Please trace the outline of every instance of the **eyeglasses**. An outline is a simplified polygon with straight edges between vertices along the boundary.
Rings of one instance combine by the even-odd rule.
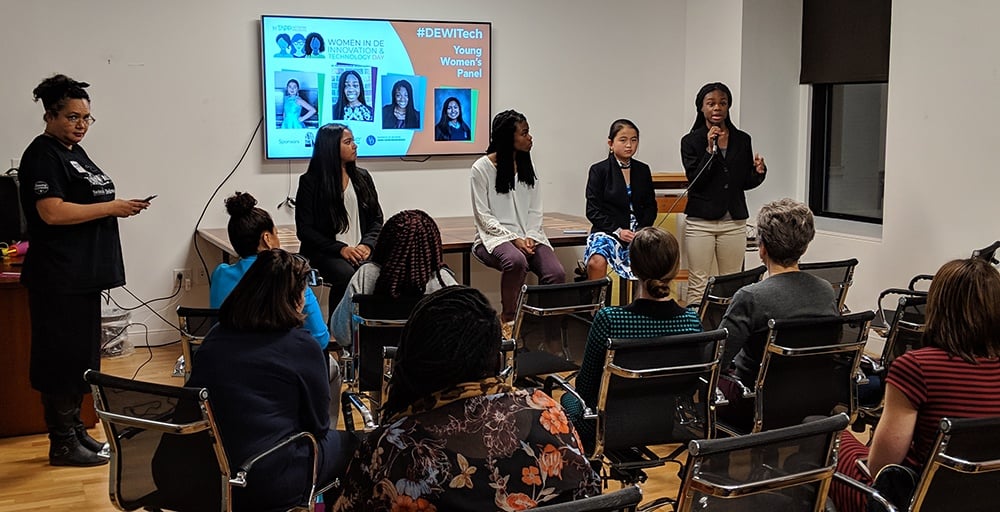
[[[294,252],[291,256],[295,259],[301,261],[304,265],[306,269],[305,272],[304,279],[307,285],[312,287],[319,286],[323,282],[317,270],[310,267],[308,259],[300,254]]]
[[[75,114],[64,115],[64,118],[72,124],[77,124],[81,122],[81,121],[88,126],[96,123],[96,118],[88,114],[83,116],[73,113]]]

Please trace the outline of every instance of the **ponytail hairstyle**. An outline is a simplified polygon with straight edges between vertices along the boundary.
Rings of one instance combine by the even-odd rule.
[[[507,194],[515,187],[515,178],[529,187],[533,187],[536,177],[531,159],[530,153],[519,151],[514,148],[514,137],[517,124],[526,122],[525,116],[514,110],[509,110],[498,113],[493,119],[489,145],[486,153],[496,153],[497,173],[495,188],[499,194]]]
[[[36,102],[41,100],[47,114],[58,114],[65,105],[67,99],[80,99],[90,101],[89,95],[85,89],[89,87],[89,83],[77,81],[63,74],[57,74],[42,81],[33,91],[33,97]]]
[[[654,298],[664,298],[670,296],[670,283],[675,278],[679,268],[680,256],[679,243],[672,234],[656,227],[645,227],[636,232],[635,236],[629,245],[629,257],[633,273],[643,284],[646,291]]]
[[[371,261],[380,265],[380,272],[374,287],[374,294],[391,297],[395,299],[402,297],[420,297],[425,294],[427,282],[436,275],[441,287],[445,286],[440,273],[444,266],[440,231],[433,219],[426,213],[420,210],[405,210],[390,217],[384,224],[371,254]]]
[[[313,177],[319,185],[317,205],[328,206],[327,217],[332,222],[336,233],[344,233],[348,231],[349,219],[344,202],[342,177],[341,142],[347,126],[339,123],[330,123],[321,127],[317,132],[312,156],[305,174]],[[357,195],[359,211],[370,209],[374,200],[374,193],[369,182],[358,178],[360,174],[354,161],[342,164]]]
[[[496,375],[500,368],[499,352],[501,337],[499,317],[485,296],[479,291],[468,286],[448,286],[429,295],[418,302],[404,328],[395,358],[394,370],[389,383],[388,394],[384,407],[383,417],[391,418],[435,393],[465,382],[475,382]]]

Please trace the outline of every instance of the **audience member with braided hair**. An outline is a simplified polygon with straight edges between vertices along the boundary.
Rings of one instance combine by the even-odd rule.
[[[576,388],[585,403],[593,407],[597,404],[599,386],[604,367],[607,339],[612,338],[638,339],[699,332],[703,330],[696,311],[679,306],[670,296],[670,284],[679,270],[680,250],[678,242],[672,234],[655,227],[645,227],[636,232],[628,247],[632,271],[638,280],[638,296],[632,303],[621,307],[605,307],[596,314],[588,336],[580,371],[575,382]],[[592,421],[583,420],[583,405],[569,394],[564,394],[561,400],[572,422],[576,425],[585,446],[590,450],[595,440],[595,426]]]
[[[583,455],[575,432],[558,403],[540,390],[514,390],[497,377],[500,366],[501,331],[497,314],[480,291],[462,286],[450,286],[427,296],[417,304],[402,335],[383,413],[383,425],[368,435],[355,455],[343,481],[342,495],[332,504],[332,511],[371,510],[522,510],[540,505],[562,502],[600,493],[599,479]]]
[[[493,120],[487,153],[472,165],[471,187],[476,231],[473,253],[485,264],[502,272],[501,283],[502,320],[506,323],[514,320],[517,299],[528,270],[538,275],[540,284],[564,283],[565,271],[555,255],[542,227],[543,210],[540,182],[537,178],[530,155],[533,143],[525,115],[513,110],[507,110],[496,115]]]
[[[405,210],[394,215],[384,224],[371,255],[371,261],[361,266],[348,283],[346,291],[330,318],[330,330],[339,344],[345,348],[351,345],[351,323],[353,307],[352,299],[355,294],[372,294],[390,297],[396,299],[403,297],[416,298],[444,287],[457,284],[453,273],[444,265],[440,232],[434,220],[426,213],[420,210]]]

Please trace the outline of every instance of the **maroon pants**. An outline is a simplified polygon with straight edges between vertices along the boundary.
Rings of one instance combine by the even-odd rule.
[[[565,282],[565,272],[561,264],[550,247],[540,244],[535,246],[534,254],[527,255],[521,251],[510,242],[504,242],[495,248],[490,254],[482,244],[475,246],[475,256],[486,265],[501,271],[501,291],[502,313],[501,317],[504,322],[514,321],[515,310],[521,287],[524,283],[526,275],[529,270],[535,273],[539,278],[540,284],[560,284]]]

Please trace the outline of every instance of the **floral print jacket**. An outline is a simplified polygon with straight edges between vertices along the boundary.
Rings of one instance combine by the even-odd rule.
[[[420,401],[370,434],[352,459],[345,478],[342,493],[332,505],[333,512],[358,510],[373,511],[497,510],[513,511],[600,494],[599,479],[582,452],[578,436],[558,403],[540,390],[513,390],[497,378],[479,382],[464,383]]]

